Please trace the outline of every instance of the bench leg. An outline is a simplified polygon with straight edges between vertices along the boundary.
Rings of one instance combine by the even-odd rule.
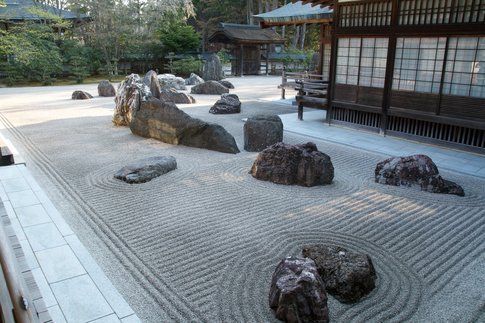
[[[303,106],[302,104],[298,104],[298,118],[299,120],[303,120]]]
[[[281,95],[281,96],[284,101],[285,97],[285,90],[286,89],[282,88]]]

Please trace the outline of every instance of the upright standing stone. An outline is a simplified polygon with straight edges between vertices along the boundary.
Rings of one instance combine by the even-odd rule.
[[[224,74],[223,72],[222,65],[219,58],[216,54],[211,54],[207,59],[204,64],[203,69],[203,79],[207,81],[208,80],[218,81],[224,78]]]
[[[259,152],[274,144],[283,141],[283,124],[279,116],[275,115],[259,115],[257,116],[249,117],[244,125],[244,150],[252,152]]]
[[[142,101],[146,100],[152,96],[149,88],[142,80],[138,74],[132,74],[127,76],[124,81],[120,83],[117,94],[115,98],[115,107],[112,122],[118,126],[128,126],[131,121],[133,112],[138,109]]]
[[[160,99],[160,93],[161,89],[156,72],[152,70],[150,70],[145,76],[143,80],[143,83],[150,89],[152,96],[158,99]]]
[[[112,97],[116,95],[116,91],[113,85],[107,80],[102,80],[98,85],[98,95],[104,97]]]
[[[317,269],[313,260],[306,258],[287,257],[281,261],[273,273],[269,296],[269,306],[274,311],[276,318],[285,322],[298,323],[324,323],[329,322],[327,299],[324,282],[319,275]]]

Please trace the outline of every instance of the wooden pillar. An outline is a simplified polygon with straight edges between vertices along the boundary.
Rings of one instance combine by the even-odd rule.
[[[269,74],[269,57],[270,49],[269,51],[270,47],[268,43],[266,46],[266,76],[270,75]]]
[[[319,60],[317,68],[317,74],[323,75],[323,60],[324,56],[325,38],[325,25],[322,23],[320,26],[320,35],[319,40],[320,44],[319,49]]]
[[[240,76],[241,78],[244,74],[244,48],[243,44],[240,44]]]
[[[397,41],[396,32],[396,28],[398,24],[399,4],[398,0],[393,0],[392,4],[391,23],[389,37],[388,49],[386,65],[386,70],[383,94],[382,106],[381,119],[380,129],[380,133],[384,135],[386,134],[388,119],[388,112],[391,102],[391,97],[393,81],[395,61]]]
[[[339,5],[337,2],[334,7],[333,21],[331,27],[331,54],[330,61],[329,82],[327,90],[327,111],[326,120],[329,125],[331,124],[333,105],[333,101],[335,94],[336,73],[338,49],[338,39],[336,33],[338,26],[339,9]]]

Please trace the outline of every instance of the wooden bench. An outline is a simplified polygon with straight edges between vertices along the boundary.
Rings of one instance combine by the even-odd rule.
[[[321,109],[325,109],[327,105],[327,94],[328,82],[323,80],[322,76],[319,76],[319,78],[311,78],[297,80],[297,87],[298,93],[296,97],[296,101],[298,108],[298,119],[303,121],[303,107],[312,107]]]

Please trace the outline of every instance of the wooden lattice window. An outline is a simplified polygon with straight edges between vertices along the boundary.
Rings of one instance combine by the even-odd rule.
[[[443,37],[439,38],[397,38],[395,66],[394,72],[393,89],[396,90],[411,91],[429,93],[439,93],[440,89],[444,56],[446,47],[446,38]]]
[[[388,42],[388,38],[340,38],[338,44],[337,70],[336,77],[336,82],[342,84],[357,85],[362,86],[384,88],[385,73],[387,57]]]
[[[443,90],[444,94],[485,98],[485,37],[453,37],[449,39],[449,46]]]

